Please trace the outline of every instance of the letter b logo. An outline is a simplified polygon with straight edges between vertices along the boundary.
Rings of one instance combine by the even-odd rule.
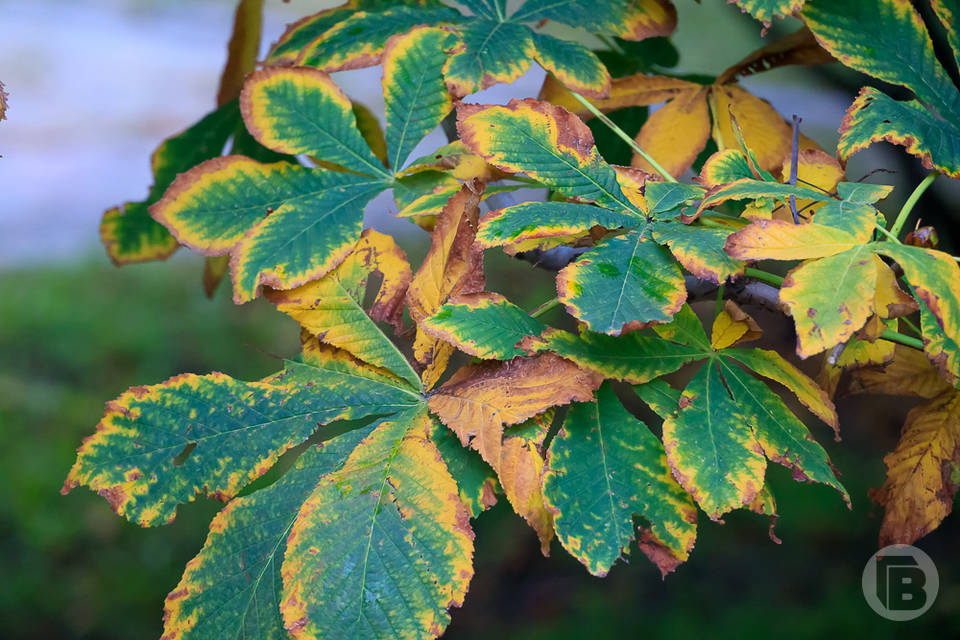
[[[920,549],[907,545],[892,545],[880,550],[869,559],[863,573],[862,585],[865,598],[873,610],[884,618],[897,621],[904,621],[916,618],[929,609],[936,597],[939,585],[938,574],[932,560]]]

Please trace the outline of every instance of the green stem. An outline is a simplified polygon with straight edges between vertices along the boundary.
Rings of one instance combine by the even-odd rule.
[[[880,338],[889,341],[897,343],[923,351],[923,342],[921,339],[907,336],[891,330],[886,330],[881,334]]]
[[[890,230],[890,234],[896,238],[898,238],[902,229],[906,222],[912,210],[922,195],[930,186],[938,176],[939,172],[933,171],[924,178],[909,197],[901,209],[893,225]]]
[[[719,315],[723,309],[724,303],[725,285],[722,283],[718,289],[715,308],[715,316]]]
[[[594,105],[581,95],[575,92],[571,92],[574,97],[590,112],[599,119],[619,137],[623,140],[639,155],[643,158],[666,180],[670,182],[677,182],[677,180],[668,172],[651,156],[637,144],[635,140],[631,137],[613,122]]]
[[[596,36],[609,50],[622,54],[623,56],[624,52],[620,46],[611,38],[602,34],[596,34]]]
[[[747,277],[751,277],[779,288],[783,285],[784,278],[771,273],[754,268],[746,267],[744,273]]]
[[[922,331],[911,321],[905,316],[898,319],[918,335],[922,335]]]
[[[874,223],[877,230],[887,237],[887,239],[897,244],[901,244],[899,240],[896,235],[887,230],[881,225],[878,223]]]
[[[528,314],[532,318],[538,318],[559,305],[560,304],[559,299],[556,297],[542,304]]]

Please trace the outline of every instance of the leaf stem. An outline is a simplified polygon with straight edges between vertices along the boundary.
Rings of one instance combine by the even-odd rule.
[[[897,236],[892,233],[886,229],[878,223],[874,223],[877,230],[887,237],[887,239],[897,244],[901,244]]]
[[[901,231],[914,207],[919,199],[939,175],[935,170],[926,176],[915,189],[904,204],[899,213],[890,230],[890,234],[895,238],[899,237]]]
[[[632,138],[588,100],[576,92],[571,91],[572,95],[589,111],[606,125],[614,133],[623,140],[639,155],[645,160],[666,180],[670,182],[677,182],[677,180],[668,172],[649,154],[639,146],[633,138]]]
[[[903,334],[888,329],[883,332],[880,337],[882,339],[900,344],[917,349],[922,351],[924,346],[921,339],[903,335]]]
[[[528,314],[532,318],[538,318],[559,305],[559,298],[555,297],[542,304]]]
[[[915,332],[918,336],[922,336],[922,331],[911,321],[905,316],[899,318],[900,321],[907,325],[908,328]]]
[[[750,267],[746,267],[744,273],[748,277],[750,277],[772,285],[776,287],[781,287],[784,281],[784,278],[765,271]]]

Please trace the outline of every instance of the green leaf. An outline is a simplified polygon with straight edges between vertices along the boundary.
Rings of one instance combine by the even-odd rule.
[[[452,476],[456,479],[461,500],[466,507],[471,518],[477,518],[482,512],[496,504],[498,485],[496,473],[482,458],[477,451],[464,447],[454,432],[438,421],[434,421],[431,437]]]
[[[826,453],[796,416],[790,411],[780,398],[765,385],[735,366],[721,358],[719,365],[728,388],[740,410],[750,414],[756,425],[756,438],[765,456],[791,470],[796,480],[818,482],[836,489],[850,506],[850,500],[846,490],[839,481]]]
[[[374,428],[370,425],[344,434],[308,449],[299,457],[294,467],[275,483],[252,494],[232,500],[211,522],[209,535],[200,553],[189,562],[177,587],[167,596],[164,617],[164,638],[171,640],[232,639],[253,638],[282,640],[288,637],[280,614],[281,564],[287,537],[303,503],[311,493],[319,478],[338,469],[352,451]]]
[[[676,27],[676,11],[668,0],[556,0],[528,0],[511,18],[517,21],[538,22],[542,20],[552,20],[579,27],[591,32],[616,36],[629,40],[641,40],[645,38],[670,35]]]
[[[569,89],[590,97],[601,98],[608,96],[611,82],[610,74],[597,56],[587,48],[579,43],[563,40],[544,34],[534,33],[533,40],[536,51],[536,59],[545,70],[552,74]]]
[[[499,83],[509,83],[523,75],[530,67],[536,53],[531,30],[525,25],[474,18],[457,28],[463,44],[460,49],[449,58],[444,69],[447,84],[454,96],[463,97]]]
[[[230,498],[251,481],[266,472],[283,452],[305,440],[321,424],[399,410],[418,401],[419,395],[348,371],[346,362],[337,363],[338,369],[290,362],[284,372],[258,382],[241,382],[218,372],[206,375],[183,374],[158,385],[132,388],[110,403],[94,435],[86,439],[64,484],[65,492],[81,484],[101,493],[117,513],[145,527],[171,522],[178,504],[192,501],[198,495]]]
[[[352,12],[344,19],[325,31],[301,49],[296,60],[297,65],[311,66],[329,72],[369,67],[380,63],[383,50],[391,36],[409,31],[419,25],[435,25],[458,22],[462,16],[456,11],[432,0],[423,3],[403,2],[377,3],[382,6]],[[393,5],[386,10],[380,10],[383,5]]]
[[[662,338],[697,349],[702,353],[708,355],[712,354],[713,348],[710,340],[707,335],[699,318],[689,305],[685,304],[674,316],[670,323],[652,326],[653,330]]]
[[[960,121],[960,95],[936,57],[930,37],[919,14],[907,0],[809,0],[803,10],[802,17],[821,45],[845,65],[884,81],[909,88],[923,102],[933,106],[945,119]]]
[[[956,63],[960,67],[960,2],[957,0],[931,0],[931,5],[946,33],[948,41],[952,49]]]
[[[650,322],[668,322],[672,316],[683,304],[686,298],[685,282],[679,266],[666,249],[643,237],[642,232],[636,230],[625,235],[604,239],[596,247],[562,270],[557,277],[558,297],[570,314],[583,322],[590,330],[616,335]]]
[[[948,336],[938,322],[936,318],[924,302],[920,301],[920,313],[921,327],[924,343],[924,350],[928,357],[938,368],[942,376],[956,386],[960,380],[960,336]]]
[[[303,506],[289,536],[282,571],[283,580],[282,611],[285,626],[298,637],[359,638],[433,638],[440,634],[449,622],[448,607],[461,605],[472,573],[473,537],[468,514],[459,497],[457,485],[428,435],[432,423],[424,405],[385,420],[357,448],[339,471],[323,477]]]
[[[551,443],[543,476],[544,497],[548,508],[554,515],[554,524],[560,543],[594,575],[603,577],[621,556],[627,552],[634,537],[633,516],[642,516],[649,524],[649,530],[641,530],[639,546],[665,575],[687,558],[696,538],[697,511],[690,497],[677,483],[671,474],[662,445],[646,426],[623,408],[609,384],[605,383],[597,393],[597,402],[572,404],[561,430]]]
[[[247,128],[260,143],[275,151],[294,155],[307,154],[365,175],[391,177],[372,152],[358,129],[350,100],[326,73],[314,69],[273,67],[256,71],[247,78],[240,100],[240,105]]]
[[[837,184],[837,194],[843,200],[848,202],[866,204],[874,204],[888,195],[892,192],[893,187],[891,186],[857,182],[841,182]]]
[[[370,4],[398,4],[398,2],[385,2],[378,0],[371,2],[362,2],[355,0],[339,6],[323,10],[317,13],[303,18],[289,25],[276,43],[272,45],[271,50],[266,61],[271,64],[291,64],[295,63],[302,49],[320,37],[329,29],[354,14],[358,8],[363,9]]]
[[[840,130],[841,137],[838,143],[838,152],[841,158],[845,159],[879,141],[884,141],[903,146],[907,153],[920,159],[924,166],[931,169],[935,168],[953,177],[960,177],[960,124],[960,120],[945,121],[932,114],[918,101],[897,101],[870,87],[865,87],[848,110]]]
[[[634,215],[588,205],[564,202],[526,202],[487,213],[481,218],[476,241],[483,248],[506,245],[539,239],[569,236],[584,233],[596,226],[612,229],[635,226],[642,221]]]
[[[632,332],[616,337],[598,333],[584,332],[579,336],[558,329],[549,329],[537,339],[525,341],[524,346],[537,351],[551,351],[587,370],[595,371],[603,376],[636,384],[645,383],[677,370],[687,363],[704,358],[710,353],[698,348],[680,344],[641,332]]]
[[[673,388],[664,379],[656,379],[643,384],[635,385],[633,388],[636,394],[662,419],[666,419],[678,410],[680,400],[682,396],[682,392]]]
[[[446,341],[468,354],[485,359],[509,360],[515,357],[525,355],[525,351],[515,346],[526,337],[540,334],[546,328],[543,324],[499,294],[482,292],[456,297],[444,304],[436,314],[422,321],[418,326],[431,335]]]
[[[830,348],[835,345],[846,341],[865,324],[873,312],[877,278],[878,260],[865,245],[838,254],[803,263],[789,272],[780,291],[780,301],[790,308],[797,330],[797,354],[805,358]]]
[[[414,148],[426,134],[436,128],[452,108],[452,100],[446,89],[442,72],[448,56],[447,51],[456,40],[451,33],[437,28],[425,27],[415,29],[390,41],[384,51],[383,74],[382,83],[386,117],[386,137],[389,165],[395,172],[400,170]]]
[[[513,100],[506,106],[477,105],[462,103],[457,107],[459,132],[464,143],[494,166],[511,173],[522,172],[569,198],[592,201],[606,208],[642,214],[622,192],[614,169],[601,158],[595,147],[589,129],[581,120],[564,109],[545,102],[528,99],[523,101]]]
[[[504,20],[507,15],[507,0],[462,0],[460,4],[466,7],[476,15],[492,20]]]
[[[737,229],[730,227],[725,229],[684,224],[675,222],[654,222],[652,226],[653,239],[659,243],[667,245],[674,256],[684,268],[698,278],[720,284],[732,276],[744,273],[745,263],[730,256],[724,249],[726,240]]]
[[[713,519],[718,519],[726,512],[749,504],[763,487],[766,464],[763,453],[755,439],[756,418],[727,391],[715,360],[711,360],[702,367],[684,390],[677,413],[666,418],[663,424],[663,440],[670,465],[678,481],[694,498],[700,507]]]
[[[705,193],[704,189],[695,185],[691,185],[677,182],[656,182],[650,181],[645,184],[645,196],[647,203],[649,214],[654,217],[660,217],[664,214],[674,211],[683,204],[695,199],[702,198]]]
[[[163,226],[150,217],[148,207],[160,199],[164,192],[177,175],[206,160],[220,156],[228,139],[241,123],[238,102],[234,100],[212,112],[191,127],[161,143],[153,153],[151,161],[154,182],[145,201],[128,203],[108,210],[104,213],[100,228],[101,239],[112,261],[118,265],[166,258],[178,248],[178,242]]]

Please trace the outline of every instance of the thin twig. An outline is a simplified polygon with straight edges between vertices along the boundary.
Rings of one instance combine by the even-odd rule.
[[[790,185],[796,187],[797,183],[798,175],[799,145],[799,125],[802,119],[795,114],[792,116],[793,128],[791,159]],[[795,195],[791,194],[789,197],[789,202],[790,208],[793,218],[795,224],[800,224]]]

